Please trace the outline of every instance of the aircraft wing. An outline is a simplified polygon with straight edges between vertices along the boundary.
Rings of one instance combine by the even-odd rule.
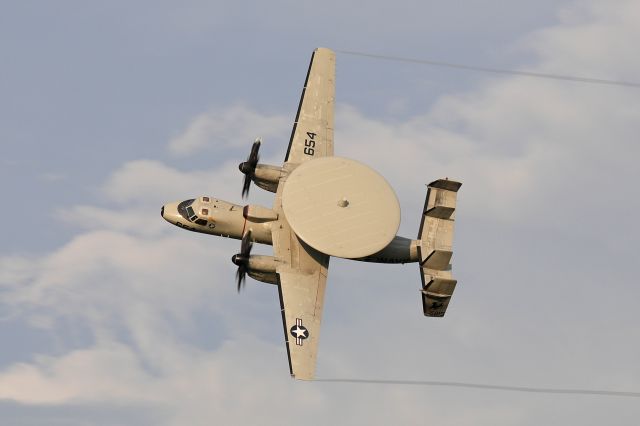
[[[326,280],[326,276],[320,269],[314,273],[304,273],[294,270],[283,270],[278,273],[278,283],[282,317],[290,371],[293,378],[304,380],[312,380],[315,375],[316,362]]]
[[[286,176],[281,179],[275,199],[274,208],[280,218],[272,224],[272,235],[274,254],[280,265],[277,269],[279,298],[290,372],[295,379],[309,380],[314,379],[319,335],[329,260],[329,256],[319,252],[306,244],[292,231],[285,217],[282,209],[281,196]]]
[[[313,53],[302,93],[287,152],[284,162],[301,163],[317,157],[333,156],[334,99],[335,95],[335,53],[329,49],[323,48],[318,48]]]

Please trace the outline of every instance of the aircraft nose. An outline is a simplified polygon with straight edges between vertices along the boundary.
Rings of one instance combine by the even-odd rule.
[[[177,208],[179,203],[175,202],[176,203],[170,203],[166,204],[161,207],[161,216],[167,221],[175,225],[179,218],[179,214]]]

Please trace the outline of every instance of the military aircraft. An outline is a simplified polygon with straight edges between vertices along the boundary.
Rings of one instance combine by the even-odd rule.
[[[335,53],[327,48],[318,48],[313,52],[284,162],[281,167],[259,163],[260,139],[254,142],[247,160],[238,166],[244,177],[242,192],[243,198],[248,194],[251,183],[276,194],[272,208],[249,204],[244,206],[205,196],[164,205],[161,210],[162,218],[186,230],[242,240],[240,251],[231,258],[238,267],[236,278],[239,292],[247,275],[261,282],[275,284],[278,289],[290,373],[295,379],[310,380],[314,379],[322,310],[330,256],[334,256],[361,261],[387,263],[419,262],[422,285],[421,292],[424,316],[444,317],[456,284],[451,272],[452,244],[457,192],[462,183],[447,179],[439,179],[429,184],[417,240],[396,236],[400,221],[400,207],[394,191],[382,176],[367,166],[351,159],[334,156],[333,129],[334,125]],[[253,243],[273,245],[274,256],[251,255]]]

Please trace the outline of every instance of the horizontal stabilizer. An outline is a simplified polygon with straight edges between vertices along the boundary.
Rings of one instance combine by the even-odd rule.
[[[426,215],[432,217],[443,219],[449,219],[455,211],[454,207],[439,206],[435,206],[425,212]]]
[[[428,185],[430,187],[456,192],[458,191],[462,184],[462,183],[455,181],[451,180],[447,179],[439,179],[433,182]]]
[[[440,270],[445,270],[448,266],[450,262],[453,252],[449,250],[432,250],[431,252],[422,263],[422,267],[429,269]]]
[[[432,279],[424,285],[422,290],[423,310],[425,316],[438,317],[444,316],[450,300],[456,285],[457,281],[453,279],[439,278],[431,277]]]

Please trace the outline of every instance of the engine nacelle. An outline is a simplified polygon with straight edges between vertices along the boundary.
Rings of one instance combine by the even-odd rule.
[[[263,164],[258,164],[256,167],[252,177],[252,179],[257,186],[267,191],[275,193],[277,189],[283,169],[281,167]]]
[[[275,257],[262,255],[251,255],[249,258],[247,270],[248,275],[252,278],[259,281],[272,284],[277,284],[277,277],[276,270],[278,263]]]
[[[271,209],[258,205],[246,205],[243,209],[243,214],[244,218],[252,222],[262,223],[274,221],[278,219],[278,214]]]

